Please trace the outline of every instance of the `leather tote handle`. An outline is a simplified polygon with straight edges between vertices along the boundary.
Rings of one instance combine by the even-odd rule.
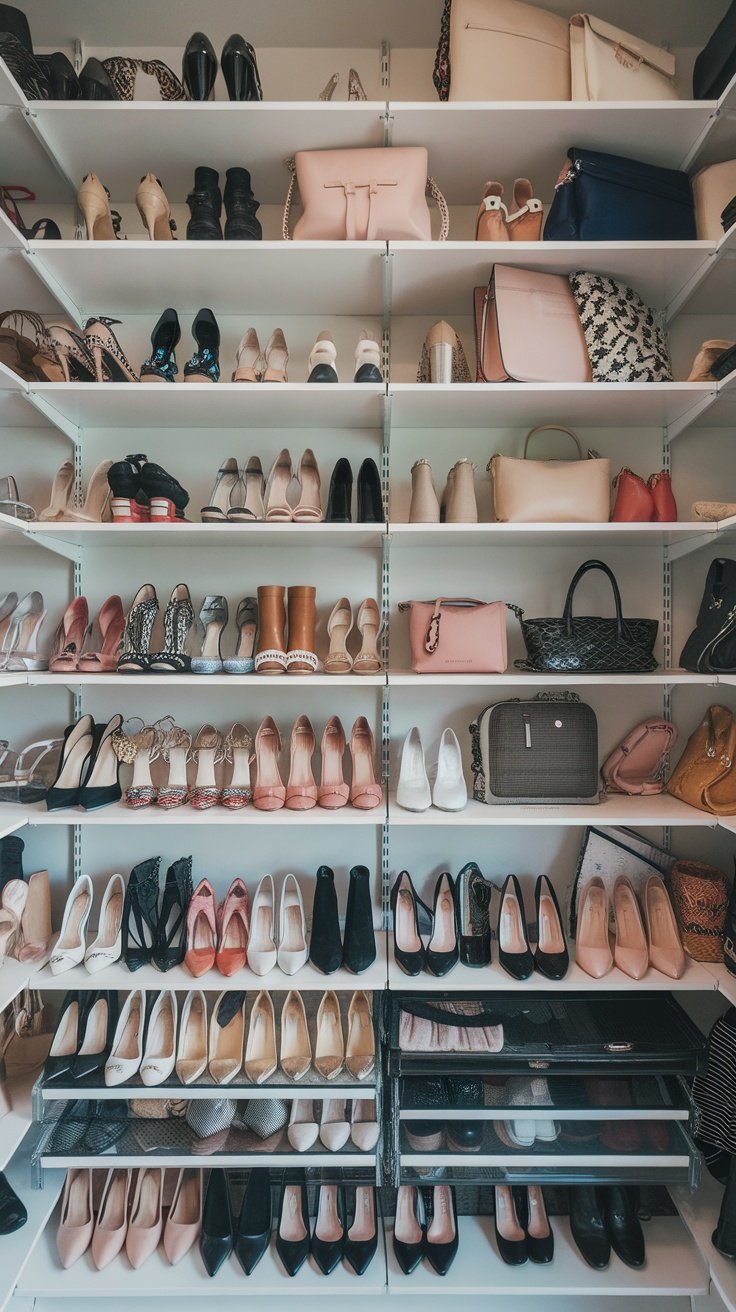
[[[583,460],[583,451],[579,439],[573,430],[557,424],[540,425],[530,430],[526,437],[523,454],[523,458],[526,459],[529,442],[537,434],[548,431],[555,431],[565,433],[572,439],[576,446],[578,454],[578,459]]]
[[[474,598],[462,597],[460,598],[440,598],[436,600],[425,638],[425,651],[430,654],[437,650],[439,642],[441,611],[442,606],[468,606],[473,607],[485,605],[484,603]]]
[[[584,575],[591,570],[599,570],[606,574],[611,584],[616,611],[617,636],[620,642],[623,635],[623,621],[621,597],[617,582],[612,571],[604,562],[592,559],[583,563],[575,573],[569,587],[563,613],[563,620],[568,637],[572,632],[572,611],[574,595],[577,586]]]

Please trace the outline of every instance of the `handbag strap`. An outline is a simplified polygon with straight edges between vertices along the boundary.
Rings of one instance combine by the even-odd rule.
[[[287,241],[292,239],[290,231],[290,225],[291,213],[296,185],[296,167],[295,160],[292,156],[286,162],[286,166],[290,170],[291,176],[283,211],[282,222],[282,238]],[[439,209],[441,220],[440,241],[446,241],[449,234],[449,209],[445,198],[433,178],[430,175],[427,179],[426,191],[435,201]]]
[[[290,221],[291,211],[296,183],[296,168],[294,156],[285,161],[286,167],[290,170],[291,176],[283,211],[282,224],[282,234],[283,240],[288,241],[292,240],[290,230]]]
[[[524,445],[523,458],[527,459],[527,451],[530,440],[537,434],[548,431],[555,431],[565,433],[572,439],[576,446],[578,454],[578,459],[583,460],[583,455],[582,448],[579,439],[573,430],[557,424],[545,424],[537,426],[528,432]]]
[[[428,194],[434,199],[438,207],[441,219],[441,228],[439,236],[439,241],[446,241],[449,235],[449,210],[446,199],[434,180],[431,176],[428,176],[426,189]]]
[[[588,560],[581,565],[574,575],[569,587],[563,612],[563,621],[568,635],[572,634],[572,610],[575,590],[584,575],[591,570],[599,570],[606,574],[611,584],[614,598],[616,613],[617,636],[620,641],[623,634],[623,619],[621,597],[617,582],[612,571],[604,562],[597,560]]]

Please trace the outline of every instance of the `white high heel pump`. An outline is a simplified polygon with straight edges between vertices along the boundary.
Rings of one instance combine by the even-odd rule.
[[[252,907],[250,933],[247,951],[248,965],[255,975],[264,976],[276,966],[278,957],[275,936],[275,895],[273,875],[267,874],[262,877],[258,885]]]
[[[409,732],[403,744],[396,796],[397,805],[412,812],[422,812],[430,807],[432,799],[420,731],[415,725]]]
[[[57,975],[65,972],[82,962],[85,956],[86,940],[85,936],[93,899],[92,883],[89,876],[82,876],[74,885],[68,897],[64,911],[60,935],[54,947],[49,963],[52,974]]]
[[[141,990],[134,990],[128,996],[118,1020],[110,1054],[105,1064],[105,1086],[114,1087],[124,1083],[139,1071],[143,1055],[142,1045],[145,1015],[145,993]]]
[[[450,812],[459,811],[465,808],[468,798],[463,769],[462,754],[457,736],[451,728],[445,728],[441,737],[438,755],[436,776],[432,791],[432,801],[434,806],[441,810]]]
[[[140,1077],[145,1086],[156,1086],[162,1084],[169,1078],[174,1068],[176,1056],[176,1041],[178,1010],[176,996],[172,990],[163,990],[157,998],[150,1016],[147,1028],[145,1049],[140,1068]]]
[[[96,973],[120,960],[122,948],[122,935],[121,930],[125,891],[125,884],[120,873],[113,875],[107,884],[100,909],[97,935],[89,944],[84,955],[84,963],[88,973]]]
[[[286,874],[282,885],[279,920],[279,940],[277,952],[278,967],[287,975],[294,975],[308,960],[308,951],[305,914],[302,896],[298,882],[293,874]]]

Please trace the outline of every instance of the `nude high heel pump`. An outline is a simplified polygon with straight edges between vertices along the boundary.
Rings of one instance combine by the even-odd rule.
[[[332,335],[328,330],[319,333],[309,356],[308,365],[308,383],[338,383],[338,377],[336,366],[337,351]]]
[[[284,334],[281,328],[277,328],[272,333],[264,351],[264,367],[262,378],[263,383],[273,382],[284,383],[288,381],[287,369],[289,358],[289,353]]]
[[[353,1099],[351,1108],[350,1129],[350,1138],[357,1149],[364,1152],[372,1152],[376,1147],[379,1136],[379,1127],[376,1117],[376,1106],[375,1099],[368,1098],[364,1099]]]
[[[125,615],[120,596],[112,595],[105,600],[97,616],[96,627],[100,637],[100,644],[95,650],[83,652],[79,659],[78,666],[79,672],[102,673],[111,673],[116,670],[125,626]]]
[[[68,510],[73,503],[75,477],[74,466],[71,461],[64,461],[60,466],[53,479],[49,505],[39,512],[38,521],[53,522],[65,519]]]
[[[373,1071],[375,1064],[375,1041],[369,995],[361,989],[353,993],[348,1012],[347,1039],[345,1058],[345,1066],[354,1079],[363,1080]]]
[[[321,506],[321,482],[319,468],[313,451],[308,448],[304,452],[301,458],[297,478],[300,488],[300,496],[299,501],[293,510],[293,521],[300,523],[317,523],[323,521],[323,514]]]
[[[191,1085],[203,1074],[207,1066],[208,1048],[207,1044],[208,1030],[207,1004],[204,993],[198,989],[187,993],[181,1014],[175,1069],[177,1077],[184,1085]]]
[[[279,1066],[287,1078],[296,1081],[302,1078],[310,1069],[312,1057],[305,1007],[301,994],[292,989],[286,996],[281,1013],[281,1028]]]
[[[95,1267],[99,1271],[108,1266],[121,1252],[125,1242],[128,1220],[128,1202],[132,1174],[130,1169],[113,1168],[108,1171],[96,1220],[91,1243],[91,1253]]]
[[[367,675],[380,673],[383,667],[377,644],[381,628],[381,618],[377,603],[373,598],[366,598],[360,605],[357,615],[357,627],[362,639],[361,647],[353,662],[353,670],[355,674]]]
[[[434,483],[431,464],[425,459],[418,459],[411,468],[412,488],[408,523],[429,524],[440,522],[440,507]]]
[[[154,1253],[160,1240],[163,1228],[163,1168],[139,1167],[125,1243],[126,1254],[132,1266],[137,1269]]]
[[[188,1253],[197,1240],[201,1231],[203,1203],[202,1171],[190,1168],[181,1168],[178,1175],[173,1198],[168,1214],[163,1233],[163,1249],[169,1263],[174,1266]]]
[[[517,178],[514,183],[514,212],[507,218],[508,234],[511,241],[538,242],[542,239],[543,206],[540,200],[534,196],[531,182],[524,178]]]
[[[247,953],[248,965],[253,973],[263,977],[277,965],[277,958],[274,881],[270,874],[266,874],[260,879],[252,906],[251,926]]]
[[[598,876],[594,876],[585,884],[579,901],[575,953],[577,965],[593,978],[601,978],[613,968],[613,957],[610,946],[608,919],[609,921],[608,896],[603,882]]]
[[[72,1168],[67,1171],[56,1238],[58,1255],[64,1268],[69,1269],[86,1251],[91,1243],[94,1227],[94,1216],[92,1196],[92,1174],[90,1170]]]
[[[17,955],[19,962],[38,962],[44,959],[47,954],[52,934],[50,892],[48,871],[44,870],[31,874],[28,881],[27,894],[20,921],[20,937]]]
[[[232,382],[256,383],[261,379],[263,362],[260,345],[256,329],[251,326],[242,337],[236,352],[236,367],[232,375]]]
[[[245,1031],[245,995],[241,992],[233,992],[223,991],[217,999],[210,1021],[209,1056],[208,1067],[210,1075],[214,1082],[219,1085],[229,1084],[239,1072],[242,1066]]]
[[[336,993],[331,990],[324,993],[318,1008],[314,1065],[318,1073],[325,1079],[330,1081],[336,1078],[343,1068],[345,1057],[345,1050],[340,1009]]]
[[[287,448],[282,450],[272,464],[266,483],[264,496],[265,514],[266,521],[283,522],[291,522],[293,518],[293,510],[287,499],[287,493],[293,478],[293,468],[290,454]]]
[[[375,749],[373,734],[365,717],[360,715],[354,722],[350,742],[350,750],[352,762],[352,779],[349,796],[350,804],[358,809],[372,809],[380,805],[383,799],[383,788],[376,780],[374,767]]]
[[[635,979],[640,979],[646,974],[649,962],[648,957],[647,941],[638,900],[631,881],[626,876],[619,876],[614,884],[613,897],[614,921],[615,925],[614,964],[626,974]]]
[[[246,1075],[251,1082],[257,1085],[262,1084],[274,1074],[278,1066],[275,1033],[275,1021],[273,1003],[269,993],[263,990],[256,997],[251,1013],[243,1065]]]
[[[110,193],[95,174],[91,173],[85,176],[77,194],[77,204],[83,215],[88,240],[113,241],[118,239],[121,220],[119,214],[110,209]]]
[[[242,879],[236,878],[231,885],[226,896],[217,913],[217,952],[214,965],[222,975],[229,977],[244,969],[246,964],[250,924],[250,901],[248,891]]]
[[[318,793],[312,770],[312,759],[315,747],[315,738],[313,728],[307,716],[301,715],[294,724],[291,737],[291,760],[289,777],[286,789],[285,802],[287,809],[296,810],[308,810],[317,805]]]
[[[662,879],[657,876],[651,876],[646,882],[644,890],[644,906],[649,962],[653,968],[674,979],[680,979],[686,970],[686,957],[681,943],[676,921],[670,900]]]
[[[153,173],[149,172],[142,177],[136,190],[135,203],[151,241],[173,240],[173,233],[176,229],[169,203],[160,182]]]
[[[77,670],[80,656],[89,630],[89,620],[87,597],[75,597],[67,607],[54,637],[54,652],[49,663],[49,671],[55,673],[69,673]]]
[[[353,627],[353,619],[352,608],[348,598],[342,597],[334,606],[328,621],[327,630],[330,643],[328,654],[324,661],[324,669],[325,673],[337,675],[350,673],[353,667],[353,660],[347,650],[346,644],[347,638]]]
[[[508,228],[508,210],[502,199],[504,192],[503,185],[496,181],[489,181],[485,185],[476,220],[476,240],[487,242],[506,242],[510,240],[510,236]]]
[[[256,780],[253,791],[253,803],[256,809],[270,811],[281,809],[286,803],[286,789],[279,774],[278,759],[281,748],[281,740],[276,724],[269,715],[262,722],[256,734],[255,742]]]
[[[344,779],[343,764],[346,742],[344,730],[339,717],[333,715],[328,722],[323,733],[321,748],[322,767],[320,785],[318,791],[318,805],[325,809],[339,809],[346,806],[351,792]]]

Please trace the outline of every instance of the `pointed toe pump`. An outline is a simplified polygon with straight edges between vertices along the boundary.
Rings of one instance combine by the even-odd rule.
[[[178,1009],[175,992],[168,990],[163,990],[156,999],[147,1021],[145,1044],[140,1069],[140,1079],[145,1086],[157,1086],[167,1081],[173,1072],[175,1064]]]
[[[71,725],[65,730],[62,749],[56,779],[46,794],[46,806],[49,811],[63,809],[78,804],[83,778],[88,770],[95,743],[95,725],[90,715],[84,715],[75,725]]]
[[[408,871],[403,871],[394,884],[391,895],[391,904],[393,920],[394,959],[406,975],[417,976],[424,970],[426,962],[426,950],[419,931],[418,898]]]
[[[321,745],[321,778],[318,793],[318,805],[324,809],[340,809],[348,804],[350,789],[344,779],[343,762],[346,746],[345,733],[341,722],[337,716],[333,716],[327,723],[324,730]]]
[[[217,931],[216,916],[216,902],[213,888],[208,880],[202,879],[195,889],[187,910],[186,923],[186,950],[184,956],[184,965],[196,979],[214,967],[216,958]]]
[[[141,367],[141,382],[152,383],[165,382],[172,383],[176,381],[178,373],[175,351],[181,337],[181,329],[177,313],[174,308],[167,308],[161,315],[151,334],[151,352]]]
[[[196,345],[196,350],[184,366],[184,382],[205,382],[218,383],[220,376],[219,351],[220,345],[220,330],[212,310],[204,307],[197,313],[192,326],[192,332]]]
[[[338,377],[336,366],[337,351],[332,335],[328,330],[319,333],[309,356],[308,365],[308,383],[338,383]]]
[[[380,806],[383,800],[383,789],[381,784],[377,782],[375,774],[375,746],[373,734],[364,716],[358,716],[353,725],[350,741],[350,750],[352,765],[352,778],[349,797],[350,804],[357,809],[366,810]]]
[[[323,1275],[329,1275],[338,1265],[342,1258],[346,1234],[344,1185],[324,1182],[318,1186],[315,1223],[310,1245],[310,1252],[316,1264]]]
[[[496,1186],[494,1190],[494,1225],[497,1248],[502,1259],[507,1265],[523,1265],[528,1259],[526,1233],[518,1218],[513,1192],[511,1186]]]
[[[528,938],[522,893],[518,880],[515,875],[509,875],[504,884],[501,894],[498,925],[499,962],[509,975],[518,980],[527,979],[533,973],[534,963]]]
[[[673,979],[680,979],[686,970],[686,958],[682,946],[672,906],[667,891],[661,878],[657,876],[651,876],[646,882],[644,892],[644,906],[649,960],[652,967]]]
[[[276,967],[277,959],[275,904],[275,893],[273,877],[269,874],[265,874],[260,881],[253,901],[247,955],[249,968],[258,976],[264,976]]]
[[[319,1136],[322,1144],[329,1152],[339,1152],[348,1142],[350,1135],[350,1127],[346,1111],[346,1099],[324,1099],[322,1103],[319,1131]]]
[[[535,904],[537,927],[537,944],[534,954],[534,966],[537,971],[550,979],[557,980],[564,978],[569,966],[569,956],[565,939],[561,914],[555,891],[547,876],[538,876],[535,888]]]
[[[601,978],[613,968],[613,956],[610,945],[609,928],[609,907],[608,896],[602,880],[594,875],[584,886],[579,898],[575,953],[577,965],[593,978]]]
[[[613,904],[615,929],[614,948],[614,964],[627,975],[635,979],[641,979],[646,973],[649,965],[647,941],[638,900],[631,881],[625,876],[619,876],[615,882],[613,892]]]
[[[287,809],[302,811],[311,809],[317,805],[318,793],[312,770],[312,759],[315,748],[315,736],[310,720],[305,714],[298,718],[293,727],[291,738],[291,761],[288,782],[286,787],[285,804]]]
[[[256,809],[268,811],[278,810],[284,807],[286,798],[286,789],[279,773],[278,758],[281,748],[281,740],[278,729],[271,716],[267,716],[260,725],[255,738],[256,779],[253,791],[253,804]]]
[[[349,1073],[354,1079],[363,1080],[375,1069],[375,1039],[369,994],[362,990],[355,990],[348,1009],[347,1030],[347,1041],[345,1057],[345,1065]]]
[[[289,1080],[298,1081],[309,1071],[312,1059],[312,1053],[303,998],[297,991],[291,990],[286,996],[282,1009],[279,1060],[280,1069]]]
[[[306,1180],[303,1171],[286,1174],[282,1185],[275,1244],[277,1253],[288,1276],[295,1277],[308,1257],[310,1244],[310,1228]]]
[[[376,1192],[373,1185],[355,1185],[355,1191],[352,1223],[347,1232],[343,1252],[344,1260],[359,1278],[363,1275],[370,1265],[376,1253],[378,1244]]]
[[[54,653],[49,662],[49,670],[53,673],[67,673],[76,671],[86,638],[89,631],[89,619],[87,598],[82,596],[74,598],[66,608],[54,639]]]
[[[459,960],[455,890],[451,875],[446,872],[441,874],[435,885],[432,934],[426,949],[425,962],[427,970],[435,976],[445,976]]]
[[[452,812],[463,810],[467,804],[468,797],[464,774],[461,748],[456,735],[451,728],[445,728],[441,736],[438,754],[436,775],[432,788],[432,803],[437,809]]]
[[[87,947],[84,956],[84,963],[88,973],[97,973],[119,960],[122,953],[122,921],[125,896],[125,884],[121,874],[114,874],[108,882],[99,911],[97,935]]]
[[[319,1127],[315,1118],[313,1100],[301,1098],[292,1100],[287,1136],[290,1146],[297,1152],[307,1152],[313,1147],[317,1140],[319,1133]]]
[[[400,1185],[397,1192],[395,1220],[393,1231],[393,1248],[396,1259],[403,1273],[408,1276],[416,1269],[424,1257],[426,1249],[426,1226],[420,1219],[419,1191],[415,1186]]]
[[[214,86],[218,65],[217,57],[213,45],[207,36],[201,32],[195,32],[190,38],[185,48],[182,63],[182,80],[189,99],[196,101],[206,101],[210,99]]]
[[[158,178],[152,173],[147,173],[141,177],[135,196],[136,206],[151,241],[173,240],[173,234],[176,228],[169,203]]]
[[[177,1178],[173,1197],[163,1232],[163,1248],[167,1259],[172,1266],[178,1263],[191,1249],[198,1239],[201,1231],[203,1207],[203,1187],[201,1170],[186,1167],[180,1169]]]
[[[112,1087],[122,1085],[138,1073],[143,1056],[143,1041],[146,1008],[145,995],[142,990],[134,990],[129,993],[117,1023],[109,1057],[105,1064],[104,1077],[106,1087]]]
[[[86,930],[92,906],[93,894],[91,879],[87,876],[82,876],[74,885],[65,905],[60,934],[55,945],[49,962],[51,973],[57,975],[66,972],[83,961],[86,947]]]
[[[290,976],[296,974],[307,961],[308,955],[306,921],[302,896],[298,882],[293,874],[286,874],[282,885],[279,918],[279,942],[277,956],[277,964],[283,973]]]
[[[234,1224],[227,1175],[223,1169],[215,1168],[210,1171],[203,1203],[202,1220],[199,1242],[200,1254],[208,1275],[213,1278],[232,1252]]]
[[[254,47],[239,34],[232,34],[223,47],[220,63],[230,101],[261,101],[263,96]]]
[[[128,1223],[128,1205],[131,1180],[131,1169],[117,1169],[113,1168],[108,1171],[95,1223],[91,1244],[92,1259],[97,1270],[103,1270],[117,1257],[124,1247]]]
[[[209,1074],[216,1085],[228,1085],[240,1072],[243,1061],[245,1030],[245,996],[244,992],[223,991],[216,1000],[210,1022],[208,1065]]]
[[[206,1069],[208,1060],[208,1022],[206,995],[198,989],[187,992],[181,1014],[175,1070],[178,1079],[185,1085],[190,1085],[199,1079]]]
[[[261,990],[257,995],[251,1010],[243,1064],[246,1076],[253,1084],[261,1085],[275,1073],[278,1064],[277,1057],[274,1008],[272,998],[268,992]]]
[[[324,993],[318,1008],[314,1066],[318,1073],[325,1079],[330,1081],[336,1078],[343,1068],[345,1057],[345,1050],[339,1001],[335,992],[331,990]]]
[[[119,776],[120,762],[115,753],[113,745],[115,735],[119,733],[123,722],[121,714],[116,714],[108,722],[106,726],[96,726],[95,734],[96,744],[91,755],[89,768],[79,791],[78,804],[88,812],[120,801],[122,796]]]
[[[68,1269],[87,1251],[92,1239],[94,1227],[94,1216],[92,1196],[92,1172],[86,1169],[68,1169],[66,1176],[57,1233],[57,1249],[63,1268]]]
[[[252,1168],[249,1173],[247,1186],[243,1198],[235,1236],[235,1254],[245,1274],[250,1276],[268,1249],[272,1227],[272,1211],[270,1177],[269,1170],[262,1168]]]
[[[236,878],[231,885],[226,896],[217,913],[217,948],[215,965],[220,974],[229,977],[244,969],[246,964],[250,923],[250,901],[248,891],[242,879]]]
[[[426,1229],[425,1244],[425,1254],[429,1263],[438,1275],[446,1276],[454,1260],[458,1250],[458,1235],[456,1205],[454,1187],[446,1185],[436,1185],[432,1190],[432,1214]]]
[[[403,809],[415,812],[423,812],[429,808],[432,800],[430,786],[426,768],[424,752],[420,731],[415,725],[406,736],[402,748],[396,796],[396,804]]]

